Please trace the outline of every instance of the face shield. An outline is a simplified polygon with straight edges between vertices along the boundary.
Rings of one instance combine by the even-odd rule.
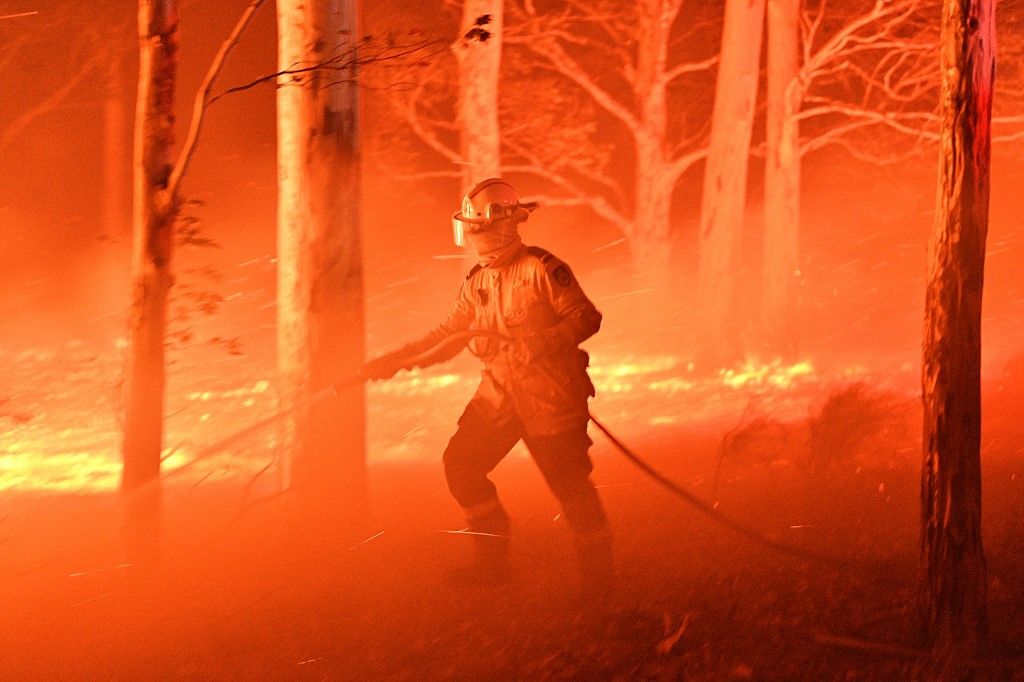
[[[453,236],[453,240],[456,246],[463,247],[467,244],[467,235],[477,233],[487,228],[491,221],[483,218],[467,218],[462,211],[456,211],[452,218]]]

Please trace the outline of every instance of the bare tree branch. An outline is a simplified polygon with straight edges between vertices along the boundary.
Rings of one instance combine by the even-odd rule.
[[[719,54],[699,62],[687,63],[680,64],[666,71],[662,79],[665,84],[669,84],[679,77],[688,74],[707,70],[717,65],[720,58]]]
[[[547,60],[556,71],[588,93],[591,98],[609,113],[617,118],[628,128],[633,131],[639,127],[639,123],[635,116],[621,103],[589,77],[584,69],[566,53],[562,47],[550,39],[542,40],[535,42],[531,42],[528,46],[531,51]]]
[[[353,46],[320,63],[303,66],[296,65],[284,70],[264,75],[247,83],[232,87],[210,98],[208,104],[212,104],[222,97],[251,89],[265,83],[274,82],[284,76],[299,76],[310,73],[324,71],[347,71],[354,66],[362,67],[367,65],[399,60],[416,54],[431,46],[436,45],[438,41],[428,42],[391,48],[387,51],[377,54],[361,57],[357,46]],[[325,84],[325,87],[350,82],[344,79]]]
[[[187,135],[177,162],[170,175],[165,192],[165,201],[172,203],[176,201],[181,180],[187,170],[195,151],[204,122],[211,90],[222,70],[227,57],[240,40],[241,36],[250,23],[254,15],[267,0],[253,0],[243,12],[229,36],[222,44],[214,58],[195,97],[192,118]]]
[[[939,139],[938,131],[927,129],[924,124],[936,121],[934,113],[918,112],[909,112],[905,113],[868,110],[845,105],[836,101],[828,101],[821,106],[803,110],[798,115],[799,120],[806,120],[814,117],[840,114],[856,119],[862,119],[886,126],[892,129],[912,136],[935,141]],[[911,125],[915,121],[919,125]]]
[[[453,164],[460,165],[462,161],[460,152],[454,147],[447,145],[432,131],[423,125],[424,118],[419,114],[418,108],[420,99],[429,81],[425,78],[418,82],[411,94],[407,103],[395,104],[410,129],[415,135],[431,149]]]
[[[421,51],[431,43],[419,43],[411,45],[391,46],[382,53],[361,57],[357,45],[353,45],[322,62],[308,65],[296,65],[291,68],[262,76],[248,83],[233,87],[212,97],[210,93],[224,67],[227,58],[238,43],[257,11],[267,0],[252,0],[239,18],[230,34],[222,44],[214,58],[194,99],[192,120],[181,153],[169,179],[166,191],[166,201],[176,201],[181,181],[187,171],[195,152],[208,108],[221,97],[250,89],[264,83],[275,81],[286,75],[295,77],[314,72],[331,71],[348,72],[353,64],[363,65],[401,59]],[[349,77],[327,82],[322,87],[331,87],[352,81]]]
[[[705,160],[708,154],[708,147],[704,146],[674,159],[670,162],[666,171],[666,176],[674,185],[688,169],[699,162]]]
[[[803,155],[831,145],[854,151],[857,158],[877,157],[878,163],[892,163],[894,158],[904,157],[903,150],[896,151],[868,135],[868,130],[887,130],[912,140],[911,154],[917,153],[917,142],[937,140],[935,106],[939,76],[936,68],[938,36],[929,14],[938,0],[875,0],[869,3],[829,4],[823,0],[814,7],[807,7],[801,16],[804,58],[800,74],[803,109],[796,114],[807,134],[800,149]],[[841,141],[846,136],[854,136],[855,142]]]
[[[575,205],[585,205],[591,208],[598,215],[627,234],[632,233],[632,221],[609,203],[603,197],[582,191],[579,187],[563,174],[557,172],[546,166],[528,164],[526,165],[509,165],[503,166],[504,170],[510,173],[520,173],[533,175],[547,180],[556,186],[565,190],[570,196],[563,199],[563,201],[573,200]]]
[[[872,10],[862,15],[857,16],[835,33],[817,50],[813,49],[813,36],[807,36],[805,59],[803,70],[805,84],[809,85],[815,74],[827,61],[847,52],[851,43],[860,44],[866,42],[874,42],[881,37],[889,34],[893,26],[911,15],[918,4],[915,0],[876,0]],[[821,26],[825,4],[824,0],[819,7],[820,16],[810,22],[817,29]],[[863,28],[873,28],[873,32],[864,37],[858,34]]]

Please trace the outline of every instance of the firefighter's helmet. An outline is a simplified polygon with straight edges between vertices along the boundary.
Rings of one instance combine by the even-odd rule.
[[[525,221],[529,216],[529,208],[521,204],[513,187],[506,181],[496,178],[491,178],[482,181],[472,188],[463,198],[460,210],[455,213],[452,220],[455,245],[464,246],[466,242],[466,235],[486,230],[496,222],[507,220],[514,224]]]

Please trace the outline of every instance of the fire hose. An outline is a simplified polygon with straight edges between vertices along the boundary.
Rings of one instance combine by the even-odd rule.
[[[776,553],[835,567],[846,567],[859,563],[855,560],[839,558],[773,539],[718,510],[714,506],[670,479],[641,457],[617,436],[599,419],[589,412],[589,419],[617,451],[647,476],[698,512],[742,537]],[[484,330],[470,330],[453,334],[434,347],[407,359],[405,365],[410,368],[429,364],[445,350],[456,344],[466,343],[475,338],[488,338],[509,346],[517,340],[501,333]],[[170,473],[177,474],[199,462],[222,451],[234,443],[291,414],[292,410],[286,409],[269,416],[198,451],[192,460]],[[365,383],[369,378],[360,375],[316,391],[306,399],[306,405],[313,405],[336,398],[341,390]],[[562,388],[560,384],[540,361],[533,365],[546,374],[556,387]]]

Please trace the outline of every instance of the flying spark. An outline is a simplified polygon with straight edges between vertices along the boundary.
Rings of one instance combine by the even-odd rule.
[[[627,241],[623,238],[620,238],[613,241],[598,247],[594,248],[592,252],[597,253],[614,247]]]
[[[122,563],[112,567],[95,569],[90,571],[82,571],[70,573],[68,577],[81,577],[101,573],[122,569],[129,568],[133,565],[129,563]]]
[[[374,535],[349,548],[349,552],[350,551],[354,550],[376,539],[383,535],[386,532],[382,530]]]
[[[438,532],[455,535],[464,535],[488,537],[503,538],[509,537],[507,535],[495,534],[475,531],[471,531],[468,529],[452,530],[441,530]]]
[[[39,11],[28,11],[24,12],[4,15],[0,15],[0,20],[33,16],[39,14]]]

